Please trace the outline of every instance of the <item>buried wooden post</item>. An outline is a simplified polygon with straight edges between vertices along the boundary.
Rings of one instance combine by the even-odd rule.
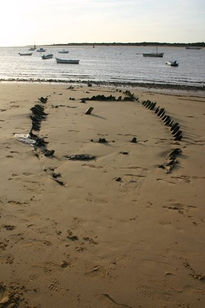
[[[89,107],[89,109],[84,113],[88,115],[91,114],[94,108],[93,107]]]

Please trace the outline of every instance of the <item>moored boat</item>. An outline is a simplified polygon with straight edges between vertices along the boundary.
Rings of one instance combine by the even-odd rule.
[[[79,61],[81,60],[68,59],[56,58],[56,62],[60,64],[79,64]]]
[[[143,53],[143,57],[161,57],[159,58],[163,57],[164,53]]]
[[[32,54],[32,52],[19,52],[19,55],[22,56],[31,56]]]
[[[62,49],[64,50],[59,50],[58,53],[64,54],[68,54],[70,52],[68,50]]]
[[[37,52],[45,52],[47,50],[41,47],[38,49],[37,48]]]
[[[49,59],[53,58],[53,54],[46,54],[48,55],[44,55],[43,54],[42,59],[46,60],[44,59]]]
[[[170,66],[177,67],[179,65],[176,60],[174,61],[167,61],[166,64]]]

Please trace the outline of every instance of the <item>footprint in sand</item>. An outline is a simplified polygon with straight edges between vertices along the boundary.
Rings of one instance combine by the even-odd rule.
[[[81,165],[84,166],[92,168],[98,168],[96,169],[100,168],[99,169],[103,168],[103,166],[98,166],[91,164],[85,164],[87,163]]]
[[[185,182],[186,183],[190,183],[192,179],[197,180],[205,179],[205,177],[203,176],[199,177],[201,176],[190,176],[182,175],[180,176],[172,176],[172,178],[181,180]]]
[[[160,182],[163,182],[171,184],[176,184],[176,182],[173,182],[165,179],[159,178],[155,179]]]
[[[83,240],[89,243],[90,244],[97,245],[98,243],[96,241],[89,237],[83,237]]]
[[[178,213],[183,214],[184,212],[183,213],[184,209],[184,206],[183,205],[179,203],[175,203],[175,204],[167,206],[163,206],[163,208],[168,208],[166,209],[178,211]]]
[[[78,241],[79,240],[78,236],[74,235],[72,231],[68,229],[67,232],[68,233],[67,238],[72,241]]]
[[[129,166],[125,167],[121,167],[121,169],[132,169],[130,170],[135,169],[133,170],[138,169],[144,171],[148,171],[148,169],[146,168],[141,167],[137,166]]]
[[[0,241],[0,250],[5,250],[7,248],[9,241],[7,240],[3,240],[5,241]]]
[[[190,183],[191,181],[190,177],[188,176],[180,175],[182,176],[172,176],[171,178],[175,179],[180,180],[186,183]]]
[[[177,211],[180,214],[189,213],[190,210],[198,207],[194,206],[195,205],[188,205],[180,203],[176,203],[178,202],[174,203],[169,204],[171,205],[166,205],[162,207],[165,208],[169,210]],[[188,215],[188,218],[192,218],[192,216]]]
[[[142,177],[142,178],[147,176],[143,175],[137,174],[124,174],[124,176],[133,177],[140,177],[138,178]]]
[[[127,308],[131,308],[133,307],[126,304],[122,303],[118,300],[113,298],[110,294],[106,293],[103,294],[101,294],[99,298],[99,300],[104,301],[102,302],[106,302],[106,306],[109,302],[110,305],[111,303],[113,307],[115,307],[119,306],[117,307]],[[104,304],[103,305],[104,307]],[[113,305],[114,303],[114,306]]]
[[[14,262],[14,257],[10,255],[10,256],[7,257],[5,263],[8,264],[13,264]]]
[[[24,201],[23,202],[15,200],[8,200],[8,202],[7,200],[8,204],[13,205],[26,205],[29,203]]]
[[[3,225],[3,228],[7,230],[7,231],[11,231],[15,229],[16,227],[13,225]]]
[[[59,283],[56,279],[54,280],[49,284],[48,289],[53,292],[58,292],[59,288]]]
[[[75,246],[75,251],[80,252],[82,252],[88,249],[86,248],[81,246],[77,246],[76,248]]]
[[[101,276],[105,276],[106,274],[106,272],[105,267],[104,269],[101,265],[97,265],[95,266],[91,269],[89,271],[85,272],[85,275],[88,276],[92,277],[100,275]]]

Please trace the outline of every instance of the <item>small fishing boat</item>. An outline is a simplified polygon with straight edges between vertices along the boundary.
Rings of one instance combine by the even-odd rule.
[[[176,60],[174,61],[167,61],[166,64],[170,66],[177,67],[179,65]]]
[[[24,53],[20,52],[19,51],[19,55],[22,56],[31,56],[32,54],[32,52],[22,52]]]
[[[164,53],[159,53],[158,51],[158,47],[156,47],[156,52],[148,53],[143,53],[143,57],[161,57],[159,58],[163,57]]]
[[[79,62],[80,60],[66,59],[61,59],[63,58],[59,59],[61,58],[56,58],[56,62],[59,64],[79,64]]]
[[[38,49],[37,48],[37,52],[45,52],[47,50],[41,47]]]
[[[42,58],[43,60],[48,59],[49,59],[53,58],[53,54],[46,54],[48,55],[43,55]]]
[[[64,54],[68,54],[70,52],[68,50],[62,49],[64,50],[59,50],[58,53]]]

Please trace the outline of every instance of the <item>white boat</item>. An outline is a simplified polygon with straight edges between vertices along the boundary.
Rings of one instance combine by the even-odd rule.
[[[174,61],[167,61],[166,64],[170,66],[177,67],[179,65],[176,60]]]
[[[19,55],[22,56],[31,56],[32,54],[32,52],[22,52],[24,53],[19,52]]]
[[[159,53],[158,51],[158,47],[156,47],[156,52],[148,53],[143,53],[143,57],[161,57],[159,58],[163,57],[164,53]]]
[[[80,60],[66,59],[61,59],[63,58],[59,59],[61,58],[56,58],[56,62],[60,64],[79,64],[79,62]]]
[[[68,54],[70,52],[68,50],[62,49],[64,50],[59,50],[58,53],[64,54]]]
[[[43,55],[42,58],[43,60],[48,59],[49,59],[53,58],[53,54],[46,54],[48,55]]]
[[[37,48],[37,52],[45,52],[47,50],[41,47],[38,49]]]

